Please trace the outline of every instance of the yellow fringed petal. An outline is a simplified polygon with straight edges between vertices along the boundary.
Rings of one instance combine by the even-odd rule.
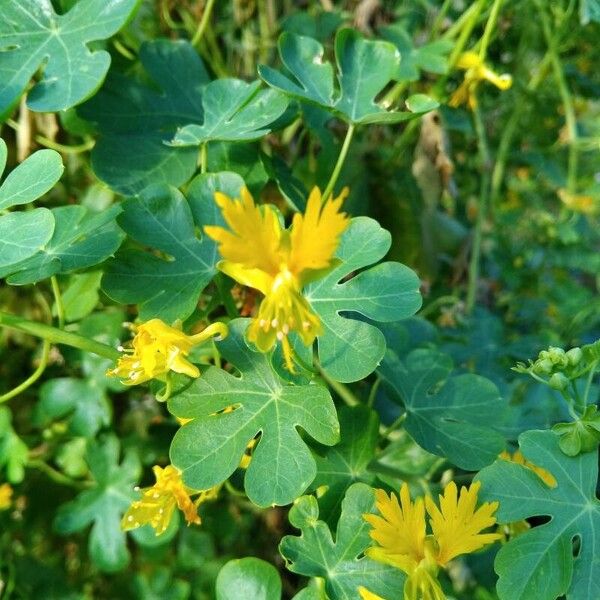
[[[439,509],[430,497],[426,497],[425,501],[433,534],[439,548],[437,559],[438,563],[443,566],[459,555],[472,552],[500,539],[501,535],[494,533],[481,534],[481,531],[495,524],[496,520],[493,515],[498,506],[497,502],[483,504],[476,510],[478,492],[480,487],[480,482],[475,482],[468,488],[462,487],[459,496],[456,484],[451,481],[446,487],[443,495],[439,496]]]
[[[0,510],[6,510],[11,506],[13,491],[12,487],[7,483],[3,483],[5,484],[0,485]]]

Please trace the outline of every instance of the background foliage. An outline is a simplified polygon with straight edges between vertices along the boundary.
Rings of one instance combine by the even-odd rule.
[[[405,480],[417,493],[437,494],[447,482],[482,481],[482,499],[500,502],[498,517],[506,542],[456,561],[440,579],[447,597],[467,600],[592,599],[600,597],[598,563],[592,559],[600,531],[596,366],[600,365],[600,227],[600,5],[597,0],[520,1],[266,0],[3,0],[0,30],[0,481],[14,488],[11,505],[0,512],[0,598],[68,599],[351,599],[361,585],[385,598],[401,598],[404,574],[363,556],[371,540],[362,514],[374,511],[374,487],[397,490]],[[331,185],[351,187],[345,208],[353,218],[340,243],[334,270],[306,287],[306,296],[325,327],[313,350],[296,348],[304,367],[294,378],[281,368],[281,353],[260,354],[243,337],[257,297],[217,271],[218,249],[202,227],[224,224],[213,199],[215,190],[236,197],[244,184],[261,202],[273,202],[284,220],[305,207],[309,189]],[[230,337],[196,350],[192,358],[204,372],[198,380],[176,379],[176,392],[167,405],[156,402],[157,385],[127,387],[105,375],[118,352],[105,352],[128,338],[121,324],[156,317],[191,328],[218,319],[230,322]],[[224,482],[217,500],[201,505],[202,526],[187,528],[178,515],[158,538],[149,526],[125,534],[119,521],[140,487],[152,484],[151,466],[172,461],[183,470],[186,484],[200,490]],[[456,64],[467,49],[481,53],[489,67],[514,79],[506,92],[480,80],[471,106],[450,101],[466,74]],[[558,485],[549,489],[531,469],[496,457],[520,448],[526,460],[553,473]],[[538,352],[550,347],[583,347],[580,362]],[[247,469],[238,468],[249,441],[261,437]]]

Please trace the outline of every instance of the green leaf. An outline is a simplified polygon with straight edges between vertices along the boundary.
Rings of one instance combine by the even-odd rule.
[[[502,546],[496,558],[495,569],[499,576],[497,591],[501,600],[552,600],[565,594],[569,600],[587,600],[600,597],[600,566],[597,549],[600,542],[600,503],[596,494],[598,471],[597,452],[585,453],[575,457],[568,457],[559,449],[559,437],[551,431],[530,431],[519,436],[520,448],[525,458],[537,466],[546,469],[556,478],[557,486],[549,488],[531,469],[500,459],[482,471],[477,477],[482,483],[481,496],[483,501],[500,501],[496,519],[502,524],[540,516],[549,516],[550,520],[523,533]]]
[[[0,114],[7,112],[17,101],[38,69],[43,66],[43,75],[28,93],[27,106],[34,111],[53,112],[66,109],[81,102],[93,94],[101,83],[110,65],[110,54],[102,50],[90,51],[88,43],[109,38],[123,26],[137,5],[139,0],[81,0],[66,14],[57,16],[50,0],[6,0],[3,4],[0,28],[3,50],[0,66]]]
[[[7,277],[8,284],[19,285],[34,283],[59,273],[66,273],[96,265],[112,255],[120,245],[124,236],[114,220],[121,211],[121,207],[115,205],[99,213],[92,213],[82,206],[65,206],[53,209],[51,212],[55,222],[54,232],[46,247],[27,259],[6,269],[0,269],[0,277]]]
[[[91,313],[98,303],[100,282],[103,274],[101,270],[98,270],[74,275],[70,278],[70,283],[63,293],[63,302],[66,320],[70,322],[79,320]]]
[[[392,236],[374,220],[366,217],[353,218],[351,224],[343,235],[336,255],[341,261],[326,277],[307,286],[304,294],[322,321],[324,332],[318,339],[318,349],[321,365],[328,375],[337,381],[346,382],[358,381],[374,371],[385,352],[385,338],[379,329],[357,317],[361,316],[380,322],[393,322],[413,315],[420,307],[419,279],[413,271],[400,263],[386,262],[362,271],[348,280],[350,274],[375,263],[385,256],[390,246]]]
[[[378,372],[389,387],[393,399],[402,404],[406,410],[405,428],[418,444],[431,453],[445,457],[459,467],[468,470],[477,470],[491,463],[505,447],[505,439],[497,430],[506,416],[507,406],[494,383],[478,375],[453,373],[453,363],[449,356],[436,350],[419,349],[412,351],[402,362],[393,351],[388,350]]]
[[[202,88],[210,79],[198,54],[188,42],[179,41],[156,40],[142,44],[139,55],[141,63],[153,83],[152,87],[137,80],[112,72],[102,89],[92,100],[78,109],[80,115],[98,125],[100,136],[92,152],[92,167],[97,176],[115,190],[127,195],[135,195],[150,185],[162,183],[177,187],[187,182],[196,170],[198,153],[196,148],[179,148],[167,145],[179,126],[203,122]]]
[[[6,166],[7,156],[7,148],[6,144],[2,138],[0,138],[0,177],[2,174]]]
[[[136,497],[134,489],[140,474],[140,466],[136,454],[128,453],[119,465],[119,442],[115,436],[106,436],[103,441],[89,441],[86,459],[95,481],[94,487],[81,493],[72,501],[60,507],[54,522],[54,529],[61,534],[71,534],[92,525],[89,541],[89,551],[92,561],[101,571],[108,572],[118,571],[126,566],[129,560],[129,555],[125,541],[125,533],[121,530],[120,523],[123,514]]]
[[[178,190],[164,186],[153,186],[142,193],[139,198],[130,199],[124,203],[119,223],[131,238],[143,246],[159,250],[162,254],[129,248],[119,252],[114,260],[109,263],[102,281],[102,288],[113,300],[124,304],[139,303],[140,317],[145,320],[158,317],[169,323],[179,319],[185,319],[192,313],[199,299],[200,294],[216,273],[215,265],[218,259],[216,245],[205,236],[201,240],[196,237],[196,225],[188,202]],[[202,187],[201,183],[193,188],[195,196]],[[212,193],[213,188],[207,187]]]
[[[0,277],[5,277],[14,266],[31,257],[41,250],[52,238],[55,228],[55,220],[51,211],[44,208],[38,208],[27,212],[13,212],[0,217]]]
[[[134,598],[138,600],[187,600],[190,596],[191,587],[190,583],[181,579],[174,579],[173,574],[171,569],[167,567],[159,567],[150,574],[140,572],[135,574],[133,581],[133,588]]]
[[[240,375],[236,376],[216,367],[209,367],[202,376],[170,400],[169,408],[176,416],[194,419],[176,433],[171,446],[171,461],[182,470],[185,484],[195,489],[206,489],[224,481],[236,470],[248,443],[261,434],[245,476],[245,489],[250,500],[260,506],[288,504],[300,495],[314,479],[316,472],[315,461],[298,431],[299,427],[321,444],[332,445],[339,440],[339,427],[334,405],[327,388],[316,384],[294,385],[282,379],[271,369],[269,355],[260,353],[249,347],[243,336],[249,321],[245,318],[231,321],[229,337],[216,344],[220,354],[239,371]],[[217,412],[234,405],[235,411],[224,413]]]
[[[268,181],[269,177],[261,159],[260,148],[257,143],[242,144],[223,142],[213,142],[208,145],[208,171],[213,173],[226,171],[236,173],[241,177],[252,194],[257,196]]]
[[[401,59],[393,79],[400,81],[417,81],[420,77],[420,71],[426,71],[438,74],[445,74],[449,71],[448,55],[454,46],[453,42],[446,40],[438,40],[419,47],[415,47],[411,38],[407,31],[399,24],[380,28],[379,33],[384,39],[392,43],[399,50]]]
[[[210,141],[248,141],[257,139],[269,133],[268,126],[285,112],[288,102],[285,95],[274,90],[259,90],[260,82],[247,83],[236,79],[219,79],[205,86],[202,92],[203,120],[202,125],[194,124],[186,125],[178,129],[171,143],[174,146],[195,146]]]
[[[6,178],[0,187],[0,210],[12,207],[17,205],[30,203],[49,191],[60,178],[64,169],[61,156],[56,151],[47,149],[35,152],[13,170]],[[0,170],[1,175],[3,169]]]
[[[44,383],[40,389],[39,396],[39,402],[36,408],[36,419],[41,426],[47,425],[54,419],[69,417],[69,431],[74,435],[88,437],[93,437],[104,426],[110,424],[111,416],[111,409],[104,389],[96,384],[93,380],[89,381],[70,378],[57,378]]]
[[[27,446],[16,433],[11,425],[12,415],[10,410],[6,407],[0,406],[0,468],[6,469],[6,477],[9,482],[14,483],[19,483],[23,480],[28,459],[29,450]]]
[[[582,25],[586,25],[592,21],[600,23],[600,0],[580,0],[580,7],[579,11],[580,17],[580,21]]]
[[[404,575],[398,569],[373,561],[365,556],[361,556],[372,543],[369,533],[370,526],[363,518],[364,513],[375,513],[375,497],[373,489],[362,483],[356,483],[349,488],[342,503],[342,510],[334,540],[331,532],[325,521],[319,520],[319,511],[317,500],[312,496],[304,496],[297,500],[289,514],[290,523],[302,531],[300,536],[285,536],[279,545],[280,552],[287,562],[287,568],[294,573],[310,577],[324,577],[327,595],[332,600],[357,600],[359,586],[363,586],[373,593],[389,598],[403,598]]]
[[[220,571],[216,583],[216,600],[250,599],[255,600],[278,600],[281,596],[281,582],[277,568],[263,560],[251,557],[228,561]]]
[[[393,44],[383,41],[365,40],[361,34],[351,29],[341,29],[335,37],[335,53],[338,70],[337,78],[339,91],[334,86],[334,70],[331,64],[323,61],[324,48],[317,40],[286,32],[280,36],[278,46],[282,61],[293,78],[265,65],[259,65],[259,74],[267,84],[290,95],[316,104],[325,108],[347,122],[354,124],[377,123],[394,123],[417,117],[421,112],[410,112],[388,111],[374,100],[395,76],[400,64],[400,56]],[[432,102],[430,106],[434,108],[439,104]]]
[[[377,413],[365,406],[348,407],[343,405],[338,412],[341,439],[340,443],[326,450],[322,456],[317,455],[315,459],[317,464],[317,475],[311,486],[311,490],[315,490],[321,486],[327,486],[327,491],[319,498],[320,518],[330,524],[335,524],[338,520],[342,500],[347,489],[355,482],[360,482],[372,484],[376,476],[368,471],[367,466],[374,457],[378,439],[379,429],[379,421]]]
[[[584,414],[574,422],[556,423],[552,429],[559,434],[559,446],[563,452],[569,456],[575,456],[582,452],[595,452],[598,448],[600,441],[600,416],[596,405],[588,405],[585,409]]]

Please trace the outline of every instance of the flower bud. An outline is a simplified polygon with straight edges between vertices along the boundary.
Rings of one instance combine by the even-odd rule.
[[[545,359],[537,360],[533,367],[533,372],[539,375],[550,374],[552,370],[553,366],[552,361],[548,358],[543,358]]]
[[[561,391],[565,390],[569,384],[569,380],[564,374],[560,373],[553,374],[548,383],[550,387],[556,390]]]
[[[566,352],[566,358],[568,359],[569,365],[574,366],[579,364],[583,357],[583,352],[579,347],[575,347]]]

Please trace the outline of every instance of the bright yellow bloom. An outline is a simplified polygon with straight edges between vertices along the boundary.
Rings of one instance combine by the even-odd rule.
[[[480,82],[485,80],[491,83],[501,90],[506,90],[510,88],[512,84],[512,77],[508,74],[499,75],[490,69],[476,52],[467,51],[460,56],[456,64],[456,68],[466,70],[464,80],[452,96],[449,102],[449,106],[457,107],[466,102],[472,110],[477,105],[476,90]]]
[[[596,201],[593,196],[584,194],[574,194],[565,189],[562,188],[557,191],[557,194],[564,205],[568,208],[574,211],[589,215],[597,213],[600,205]]]
[[[193,347],[206,341],[214,336],[226,337],[227,333],[227,326],[222,323],[214,323],[198,334],[188,336],[178,328],[169,326],[159,319],[153,319],[142,324],[132,326],[135,335],[131,343],[131,348],[121,348],[123,354],[119,359],[115,368],[107,371],[107,375],[122,378],[124,385],[136,385],[155,378],[164,379],[167,373],[171,371],[184,374],[194,378],[200,375],[198,368],[186,359]]]
[[[133,502],[123,517],[121,524],[123,530],[127,531],[149,524],[155,531],[157,536],[162,534],[167,528],[173,516],[176,506],[182,511],[188,524],[200,524],[201,520],[197,512],[197,507],[202,503],[216,498],[220,487],[216,486],[204,491],[197,491],[184,486],[181,477],[181,472],[175,467],[170,465],[164,468],[157,466],[152,467],[157,482],[153,486],[142,490],[142,499]],[[198,494],[198,498],[192,500],[191,496]]]
[[[385,600],[385,599],[370,591],[364,587],[359,585],[358,590],[361,600]]]
[[[554,476],[547,470],[534,464],[526,459],[519,449],[511,455],[508,451],[503,451],[499,456],[501,459],[521,465],[536,473],[545,484],[553,488],[557,486],[557,482]]]
[[[0,510],[6,510],[11,506],[13,491],[12,487],[7,483],[3,483],[5,484],[0,485]]]
[[[284,229],[271,206],[258,207],[246,187],[241,190],[241,199],[233,199],[216,191],[215,199],[230,230],[215,225],[204,227],[207,235],[218,242],[222,259],[217,267],[241,284],[257,289],[265,296],[260,305],[257,316],[252,320],[247,336],[263,353],[269,351],[280,340],[282,344],[287,368],[293,372],[292,350],[287,335],[294,330],[306,346],[310,346],[322,331],[321,322],[302,293],[302,288],[310,282],[323,276],[334,264],[334,256],[341,235],[349,224],[349,218],[339,210],[348,192],[344,190],[338,197],[323,203],[319,189],[315,187],[310,194],[304,215],[295,213],[290,229]]]
[[[445,596],[437,579],[438,569],[446,567],[449,561],[462,554],[473,552],[501,538],[500,534],[495,533],[481,534],[482,530],[492,526],[496,521],[494,515],[499,503],[485,503],[476,510],[477,498],[480,482],[473,483],[468,489],[463,486],[459,496],[456,484],[452,481],[439,498],[439,508],[430,497],[418,498],[413,502],[410,497],[408,485],[404,482],[400,491],[400,502],[395,494],[388,495],[382,490],[376,490],[376,506],[380,515],[367,514],[363,516],[373,527],[369,535],[380,545],[367,549],[366,554],[372,559],[389,564],[405,572],[408,576],[405,584],[404,595],[405,600],[444,600]],[[432,533],[428,535],[425,518],[425,509],[429,515],[429,523]]]

